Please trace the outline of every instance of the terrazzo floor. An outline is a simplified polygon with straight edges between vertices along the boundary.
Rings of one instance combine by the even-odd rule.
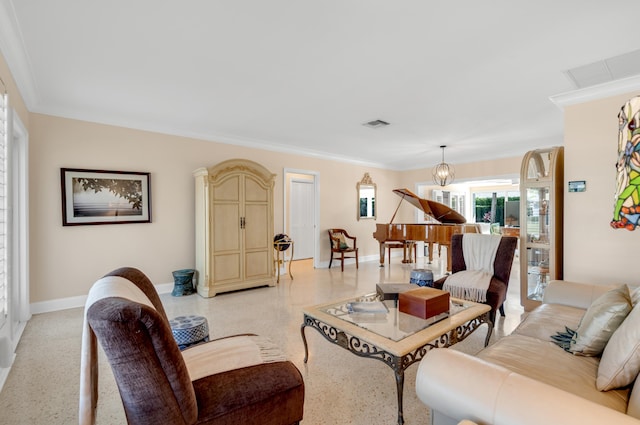
[[[381,269],[377,261],[361,262],[358,270],[352,262],[347,261],[344,272],[340,271],[339,262],[331,269],[314,269],[311,260],[294,261],[292,265],[293,281],[284,273],[278,285],[223,294],[207,299],[194,295],[177,297],[162,293],[161,298],[169,317],[187,314],[199,314],[208,318],[211,339],[237,333],[252,333],[267,336],[277,343],[300,370],[305,382],[304,425],[369,425],[397,423],[395,379],[392,370],[380,361],[360,358],[337,346],[329,343],[316,330],[306,329],[310,357],[308,363],[303,363],[304,349],[300,333],[303,306],[374,292],[377,283],[408,282],[413,268],[431,268],[437,278],[443,274],[442,265],[437,257],[430,266],[420,257],[417,264],[402,264],[399,257]],[[77,424],[79,369],[83,310],[78,308],[36,315],[28,323],[18,347],[16,360],[0,395],[0,424],[15,425],[64,425]],[[100,380],[97,425],[126,424],[124,414],[113,376],[104,356],[100,353]],[[491,342],[511,332],[524,315],[518,299],[519,271],[517,257],[511,275],[509,296],[505,305],[506,318],[498,318]],[[416,398],[415,389],[416,364],[405,371],[404,416],[406,425],[428,424],[428,409]],[[452,348],[473,354],[481,349],[486,333],[486,325]]]

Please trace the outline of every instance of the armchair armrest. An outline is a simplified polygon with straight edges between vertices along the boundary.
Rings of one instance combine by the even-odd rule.
[[[433,410],[450,419],[452,423],[466,419],[482,424],[505,425],[535,425],[556,423],[561,424],[599,425],[605,423],[614,423],[620,425],[640,425],[640,420],[543,383],[508,370],[502,367],[451,349],[434,349],[425,356],[420,363],[416,379],[416,391],[419,399]]]
[[[591,284],[572,282],[561,280],[552,280],[545,290],[543,298],[543,303],[550,304],[559,304],[578,308],[587,309],[595,299],[604,293],[616,286],[610,285]]]
[[[351,240],[352,242],[352,248],[355,249],[356,247],[356,245],[357,237],[349,235],[345,230],[344,233],[344,237]]]

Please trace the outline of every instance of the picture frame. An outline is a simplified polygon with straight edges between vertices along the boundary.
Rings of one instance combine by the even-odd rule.
[[[150,172],[115,171],[71,168],[61,168],[62,220],[63,226],[138,223],[151,223],[151,197]]]

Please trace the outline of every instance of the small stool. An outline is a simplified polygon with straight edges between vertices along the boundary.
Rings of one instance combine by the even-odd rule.
[[[433,287],[433,272],[428,269],[413,269],[410,274],[410,283],[415,284],[419,286],[426,286]]]
[[[170,326],[174,337],[180,349],[183,350],[186,348],[200,343],[209,341],[209,332],[207,319],[205,317],[194,315],[189,315],[187,316],[180,316],[176,317],[170,321]]]
[[[174,278],[174,287],[172,292],[172,296],[179,296],[190,295],[196,292],[193,284],[193,280],[195,272],[195,270],[191,269],[182,269],[171,272]]]

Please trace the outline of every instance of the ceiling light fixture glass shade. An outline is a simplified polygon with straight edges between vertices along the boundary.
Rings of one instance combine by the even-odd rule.
[[[436,166],[433,170],[433,179],[436,184],[440,186],[445,186],[452,183],[454,179],[455,175],[453,166],[444,162],[444,149],[447,145],[441,145],[440,147],[442,150],[442,162]]]

